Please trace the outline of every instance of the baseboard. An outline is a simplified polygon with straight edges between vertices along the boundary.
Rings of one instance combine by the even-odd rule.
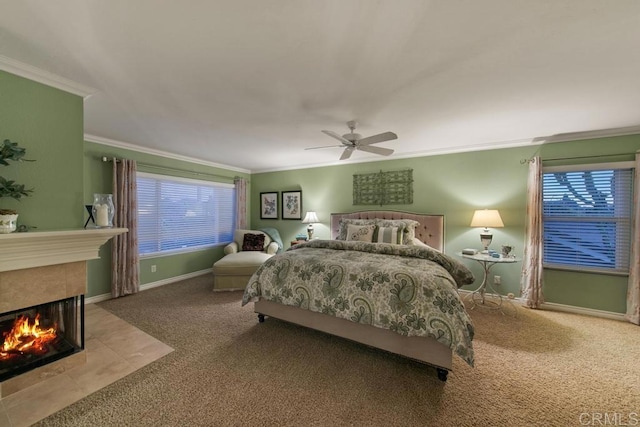
[[[540,309],[554,311],[564,312],[584,315],[620,321],[625,321],[624,314],[613,312],[595,309],[562,304],[557,303],[545,302],[540,307]],[[512,302],[525,307],[524,301],[519,297],[517,297],[509,300]],[[468,294],[472,292],[467,290],[457,290],[461,294]],[[493,294],[487,293],[486,295],[497,296]],[[504,294],[502,298],[506,298]]]
[[[212,267],[207,269],[201,270],[157,281],[144,284],[140,286],[140,291],[143,291],[165,285],[196,277],[212,273]],[[85,299],[85,304],[97,303],[111,299],[112,297],[110,293],[108,293],[86,298]]]
[[[518,297],[510,298],[507,297],[509,296],[501,295],[504,299],[508,300],[515,304],[524,305],[522,300]],[[473,291],[458,289],[458,293],[461,294],[471,294]],[[484,294],[490,297],[495,297],[496,299],[500,295],[487,292],[487,293]]]
[[[625,321],[624,314],[620,313],[555,303],[546,302],[541,305],[541,309],[579,314],[621,321]],[[142,291],[199,276],[212,273],[212,268],[202,270],[149,283],[140,286],[140,291]],[[110,293],[85,298],[85,304],[97,303],[108,300],[112,298]],[[214,292],[236,291],[243,290],[242,288],[231,288],[227,289],[214,289]],[[524,305],[522,299],[518,297],[509,300],[520,305]],[[473,292],[466,290],[457,290],[461,294],[467,294]],[[492,297],[493,294],[486,294]]]
[[[541,306],[542,309],[549,310],[579,314],[621,321],[625,321],[624,315],[625,314],[595,309],[573,306],[556,303],[543,303]]]
[[[245,289],[246,288],[225,288],[215,289],[214,287],[213,292],[219,292],[236,291],[241,291]]]

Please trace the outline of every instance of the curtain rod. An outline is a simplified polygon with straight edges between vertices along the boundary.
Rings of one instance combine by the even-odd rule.
[[[186,173],[198,176],[207,176],[211,177],[220,178],[233,181],[237,178],[242,178],[238,176],[229,177],[225,175],[215,174],[203,172],[197,172],[184,169],[154,165],[149,163],[137,162],[141,166],[148,168],[153,168],[166,171]],[[102,162],[106,162],[113,161],[118,162],[122,159],[120,159],[113,157],[102,156],[101,158]]]
[[[542,162],[553,161],[566,160],[587,159],[591,158],[614,157],[625,156],[637,154],[640,154],[640,150],[635,153],[623,153],[603,155],[578,156],[572,157],[553,158],[547,159],[541,159]],[[520,164],[532,163],[534,157],[527,159],[521,159]]]

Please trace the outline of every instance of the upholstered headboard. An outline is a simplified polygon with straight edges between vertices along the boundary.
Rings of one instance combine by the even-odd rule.
[[[434,248],[444,252],[444,215],[438,215],[418,214],[409,212],[393,211],[373,210],[371,211],[363,211],[348,213],[332,213],[330,218],[331,235],[331,239],[335,239],[339,233],[339,222],[341,218],[360,219],[408,219],[418,221],[419,223],[415,230],[416,236],[421,241]]]

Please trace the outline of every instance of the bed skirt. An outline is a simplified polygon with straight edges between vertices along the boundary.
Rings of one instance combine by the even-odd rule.
[[[444,370],[450,371],[452,367],[452,349],[430,337],[404,336],[390,330],[378,328],[368,325],[357,323],[351,321],[296,307],[283,305],[265,300],[259,300],[254,303],[254,311],[260,315],[265,315],[354,341],[422,362]]]

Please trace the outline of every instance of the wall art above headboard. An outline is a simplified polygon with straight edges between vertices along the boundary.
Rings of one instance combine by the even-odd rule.
[[[413,204],[413,184],[412,169],[404,169],[406,170],[389,171],[364,174],[353,174],[353,205],[378,205],[401,204]]]

